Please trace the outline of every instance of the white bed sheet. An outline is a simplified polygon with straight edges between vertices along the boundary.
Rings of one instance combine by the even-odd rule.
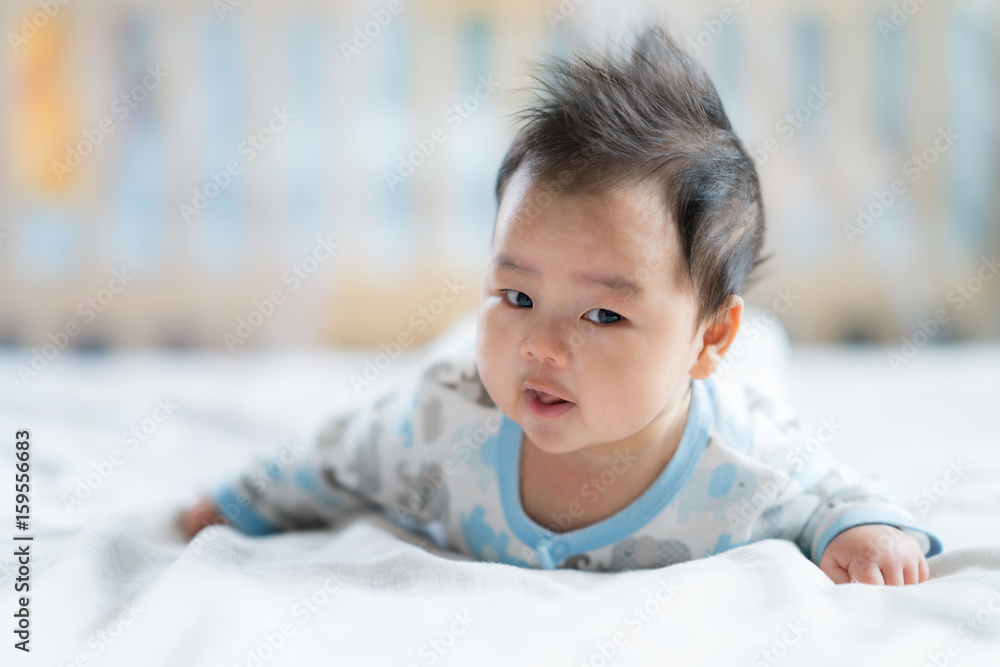
[[[843,461],[882,478],[898,501],[943,537],[945,552],[930,559],[931,581],[907,587],[835,586],[789,542],[770,540],[663,569],[610,574],[528,570],[444,553],[372,512],[354,515],[331,529],[251,539],[223,527],[209,528],[190,546],[179,538],[176,514],[214,485],[287,440],[307,444],[330,409],[358,401],[348,378],[379,350],[275,351],[243,354],[126,352],[96,357],[63,353],[25,387],[16,373],[23,351],[0,353],[0,476],[13,499],[13,432],[28,427],[32,435],[32,652],[15,651],[9,630],[2,664],[63,665],[430,665],[515,664],[548,665],[844,665],[1000,665],[1000,451],[996,426],[1000,345],[924,349],[898,373],[889,369],[885,348],[794,348],[786,377],[774,375],[808,431],[828,418],[843,426],[826,445]],[[63,501],[117,449],[124,460],[71,512]],[[150,419],[158,399],[178,406],[134,451],[127,451],[122,434]],[[942,479],[955,459],[969,469],[924,509],[912,496]],[[0,612],[9,620],[15,608],[11,548],[0,562]],[[382,372],[373,391],[403,377],[421,350],[409,350]],[[749,357],[738,371],[762,378]],[[0,538],[12,544],[13,526]]]

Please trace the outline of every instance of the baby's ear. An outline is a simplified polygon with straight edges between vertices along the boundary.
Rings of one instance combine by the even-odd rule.
[[[740,325],[744,305],[741,297],[737,295],[731,295],[713,320],[708,321],[700,327],[697,335],[701,340],[701,348],[696,359],[689,372],[690,376],[694,379],[705,379],[714,373],[735,337]]]

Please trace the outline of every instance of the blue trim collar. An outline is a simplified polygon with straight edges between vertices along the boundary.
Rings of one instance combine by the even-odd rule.
[[[498,482],[504,515],[513,533],[526,545],[536,550],[543,569],[554,569],[557,563],[567,557],[613,544],[635,533],[662,511],[684,485],[696,467],[707,444],[709,428],[714,418],[714,411],[708,391],[709,380],[691,380],[692,395],[685,426],[677,450],[655,482],[637,499],[615,514],[589,526],[561,533],[557,533],[539,525],[525,513],[520,498],[520,457],[524,433],[521,426],[503,414],[500,429],[496,437],[498,446]]]

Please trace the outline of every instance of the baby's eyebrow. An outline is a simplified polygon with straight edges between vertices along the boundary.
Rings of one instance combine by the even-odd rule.
[[[611,274],[595,271],[575,272],[572,276],[579,281],[588,282],[605,286],[617,292],[625,298],[636,299],[642,296],[643,290],[639,284],[627,276],[615,274]],[[537,276],[539,272],[536,268],[519,264],[511,257],[502,253],[496,256],[492,264],[498,269],[503,268],[530,275]]]

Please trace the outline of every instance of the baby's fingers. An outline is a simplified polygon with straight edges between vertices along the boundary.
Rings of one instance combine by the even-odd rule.
[[[192,539],[201,529],[217,521],[221,517],[212,502],[208,497],[203,497],[199,503],[194,507],[181,513],[181,523],[188,540]]]
[[[854,559],[848,566],[848,572],[853,582],[877,585],[883,585],[885,582],[881,571],[877,563],[873,561]]]
[[[921,555],[918,560],[908,563],[904,568],[904,579],[906,585],[921,583],[925,581],[929,578],[929,567],[925,558]]]
[[[885,584],[893,586],[902,586],[905,582],[904,567],[899,564],[894,562],[886,565],[882,566],[881,571]]]
[[[839,565],[834,564],[832,565],[827,565],[825,569],[821,568],[826,575],[836,584],[842,584],[851,583],[851,578],[847,571],[840,567]]]

